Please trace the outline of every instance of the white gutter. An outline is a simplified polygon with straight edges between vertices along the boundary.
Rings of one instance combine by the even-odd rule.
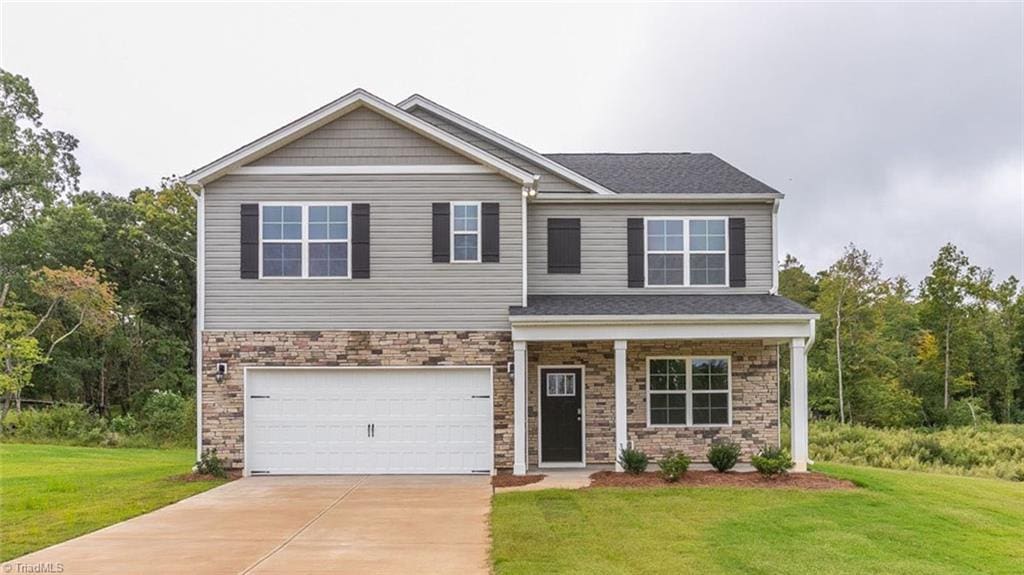
[[[731,193],[709,193],[695,194],[673,193],[621,193],[613,195],[604,195],[573,193],[548,193],[540,192],[534,200],[539,203],[678,203],[682,202],[699,203],[772,203],[784,197],[781,193],[761,194]]]
[[[754,324],[786,322],[791,323],[813,322],[820,316],[816,314],[753,314],[749,315],[733,314],[690,314],[686,315],[658,314],[649,315],[562,315],[556,316],[510,315],[510,322],[518,326],[541,325],[553,325],[634,324],[638,323],[649,324]]]

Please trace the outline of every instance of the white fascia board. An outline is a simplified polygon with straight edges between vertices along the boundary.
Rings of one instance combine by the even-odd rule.
[[[410,111],[418,106],[498,145],[543,168],[599,195],[616,195],[614,191],[554,161],[531,149],[420,95],[415,94],[397,104],[400,109]]]
[[[492,167],[478,164],[464,164],[446,165],[424,164],[422,165],[339,165],[281,166],[246,166],[235,168],[231,173],[235,175],[368,175],[449,174],[492,174],[498,171]]]
[[[560,204],[586,202],[591,203],[761,203],[772,204],[783,197],[782,193],[762,194],[724,193],[690,194],[675,193],[669,194],[654,194],[620,193],[613,196],[599,196],[576,193],[547,193],[541,192],[532,200],[536,203],[547,203]]]
[[[813,328],[813,319],[806,318],[802,321],[790,321],[747,323],[653,323],[645,321],[637,321],[635,317],[632,323],[564,324],[540,324],[522,325],[518,323],[512,323],[512,340],[533,341],[584,341],[607,340],[669,340],[676,339],[699,340],[745,339],[768,340],[783,338],[809,338]]]
[[[754,324],[788,322],[802,323],[819,318],[820,314],[689,314],[611,315],[510,315],[510,322],[514,325],[536,324],[540,325],[561,324],[565,325],[642,323],[647,324],[659,323],[678,324]]]
[[[185,182],[194,185],[207,183],[242,165],[283,146],[357,108],[364,106],[415,132],[478,162],[492,167],[499,173],[523,185],[534,186],[535,176],[434,126],[362,89],[358,89],[260,138],[185,176]]]

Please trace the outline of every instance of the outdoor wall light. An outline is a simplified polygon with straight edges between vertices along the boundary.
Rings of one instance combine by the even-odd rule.
[[[223,381],[225,376],[227,372],[227,363],[217,363],[216,365],[215,380],[219,383]]]

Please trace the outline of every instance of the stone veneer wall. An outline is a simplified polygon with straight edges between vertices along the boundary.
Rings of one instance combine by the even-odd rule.
[[[203,391],[202,396],[203,448],[212,447],[234,467],[243,467],[244,429],[243,367],[249,366],[398,366],[494,365],[493,383],[495,467],[511,468],[513,455],[512,384],[507,372],[507,365],[512,359],[510,332],[455,331],[208,331],[203,334]],[[228,363],[228,375],[219,384],[213,376],[217,363]]]
[[[627,421],[628,437],[636,446],[656,458],[670,450],[685,453],[696,461],[706,461],[706,450],[713,440],[726,437],[741,445],[746,460],[765,444],[776,445],[779,440],[777,358],[775,346],[765,346],[759,341],[690,341],[629,341],[627,349]],[[647,428],[646,357],[666,355],[710,355],[731,357],[733,422],[732,427],[684,428]],[[539,366],[583,365],[585,369],[586,458],[588,463],[613,463],[616,457],[614,411],[614,350],[612,341],[594,342],[530,342],[528,349],[529,372],[528,399],[528,456],[530,465],[537,465],[537,433]]]

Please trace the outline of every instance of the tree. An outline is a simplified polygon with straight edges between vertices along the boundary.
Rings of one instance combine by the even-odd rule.
[[[885,291],[881,276],[881,262],[872,258],[868,252],[851,244],[846,247],[842,256],[823,274],[819,283],[820,291],[817,301],[822,315],[823,323],[831,326],[835,357],[840,421],[846,423],[846,404],[845,400],[843,350],[844,333],[849,337],[857,337],[870,333],[866,325],[857,325],[867,320],[872,311],[871,307]]]
[[[954,332],[964,315],[964,305],[972,272],[966,255],[953,244],[948,243],[942,247],[936,260],[932,263],[930,275],[923,280],[920,290],[922,299],[922,320],[936,333],[941,334],[942,340],[944,364],[943,381],[943,407],[948,410],[950,401],[951,365],[951,351]]]
[[[103,281],[95,268],[88,264],[82,270],[66,267],[55,269],[45,267],[31,275],[30,282],[33,294],[38,298],[42,310],[33,324],[31,315],[19,308],[15,308],[8,287],[3,288],[0,311],[4,312],[3,338],[5,399],[3,409],[3,415],[9,409],[11,400],[19,400],[21,391],[27,384],[35,367],[48,362],[57,346],[80,330],[102,335],[110,331],[114,324],[113,310],[115,304],[113,286]],[[49,345],[41,345],[45,341]]]
[[[42,208],[50,205],[64,194],[77,190],[80,170],[73,153],[78,143],[77,139],[64,132],[46,129],[42,125],[38,99],[27,78],[0,69],[0,233],[4,233],[30,219]]]

